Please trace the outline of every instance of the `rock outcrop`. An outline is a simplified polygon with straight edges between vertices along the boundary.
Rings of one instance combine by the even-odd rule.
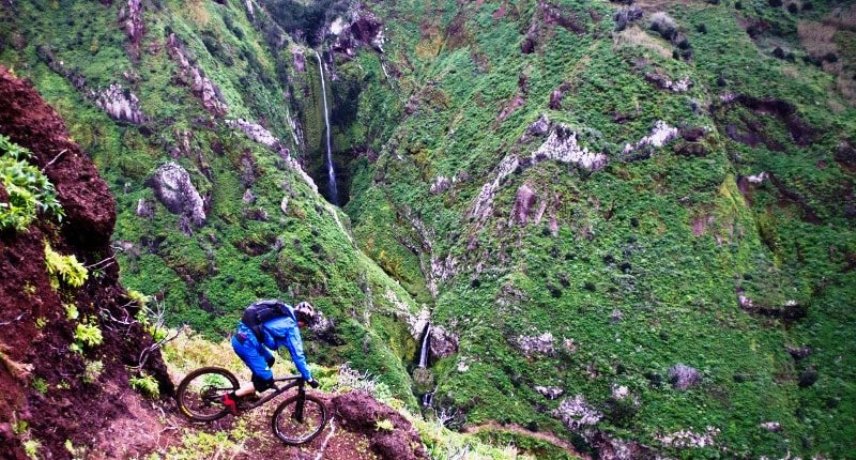
[[[191,90],[201,101],[203,107],[213,115],[217,116],[221,116],[225,115],[228,109],[219,89],[210,79],[206,77],[201,69],[192,62],[184,45],[173,32],[167,37],[167,47],[170,57],[178,64],[179,70],[179,76]]]
[[[109,116],[115,120],[135,124],[141,124],[145,122],[146,118],[141,109],[138,97],[129,90],[124,88],[117,84],[112,84],[107,88],[102,90],[94,94],[95,104],[106,112]]]
[[[206,219],[206,213],[204,207],[204,201],[196,188],[191,181],[189,173],[181,166],[173,162],[168,162],[157,169],[147,183],[154,189],[155,195],[171,213],[183,215],[189,217],[194,225],[199,226],[203,225]]]
[[[336,414],[341,421],[342,426],[349,430],[365,434],[369,439],[369,448],[384,460],[420,460],[429,458],[418,434],[409,421],[396,411],[379,403],[368,394],[361,392],[352,392],[333,398],[332,403]],[[379,428],[386,424],[391,424],[391,429]]]

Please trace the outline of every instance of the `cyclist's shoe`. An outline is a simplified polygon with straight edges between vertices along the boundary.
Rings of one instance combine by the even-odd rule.
[[[238,415],[239,411],[238,404],[241,399],[236,396],[231,394],[227,394],[223,396],[222,401],[223,405],[227,408],[232,415]]]
[[[253,408],[254,404],[258,403],[262,397],[257,393],[252,393],[252,394],[237,398],[237,406],[240,411],[244,411]]]

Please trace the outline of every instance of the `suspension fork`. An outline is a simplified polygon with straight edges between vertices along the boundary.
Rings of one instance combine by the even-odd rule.
[[[302,381],[299,386],[297,404],[294,415],[295,418],[298,423],[303,423],[304,419],[304,412],[306,395],[304,385],[306,384]]]

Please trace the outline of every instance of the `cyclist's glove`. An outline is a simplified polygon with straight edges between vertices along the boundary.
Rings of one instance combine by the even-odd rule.
[[[271,355],[272,356],[266,357],[266,362],[268,366],[272,368],[275,362],[275,357]]]
[[[317,389],[320,385],[316,380],[312,379],[305,382],[308,384],[314,389]]]

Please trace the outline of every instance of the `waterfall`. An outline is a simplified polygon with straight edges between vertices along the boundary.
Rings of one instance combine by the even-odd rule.
[[[430,407],[433,401],[433,399],[434,391],[429,391],[431,392],[425,393],[422,397],[422,403],[423,407]]]
[[[425,327],[419,358],[418,367],[421,368],[427,368],[428,364],[428,354],[430,331],[430,322]]]
[[[326,94],[326,87],[322,60],[317,50],[315,52],[318,62],[321,79],[323,101],[324,107],[324,118],[326,130],[326,161],[328,177],[328,192],[330,196],[330,200],[334,205],[338,205],[339,200],[335,172],[333,164],[331,141],[331,137],[327,99]]]

